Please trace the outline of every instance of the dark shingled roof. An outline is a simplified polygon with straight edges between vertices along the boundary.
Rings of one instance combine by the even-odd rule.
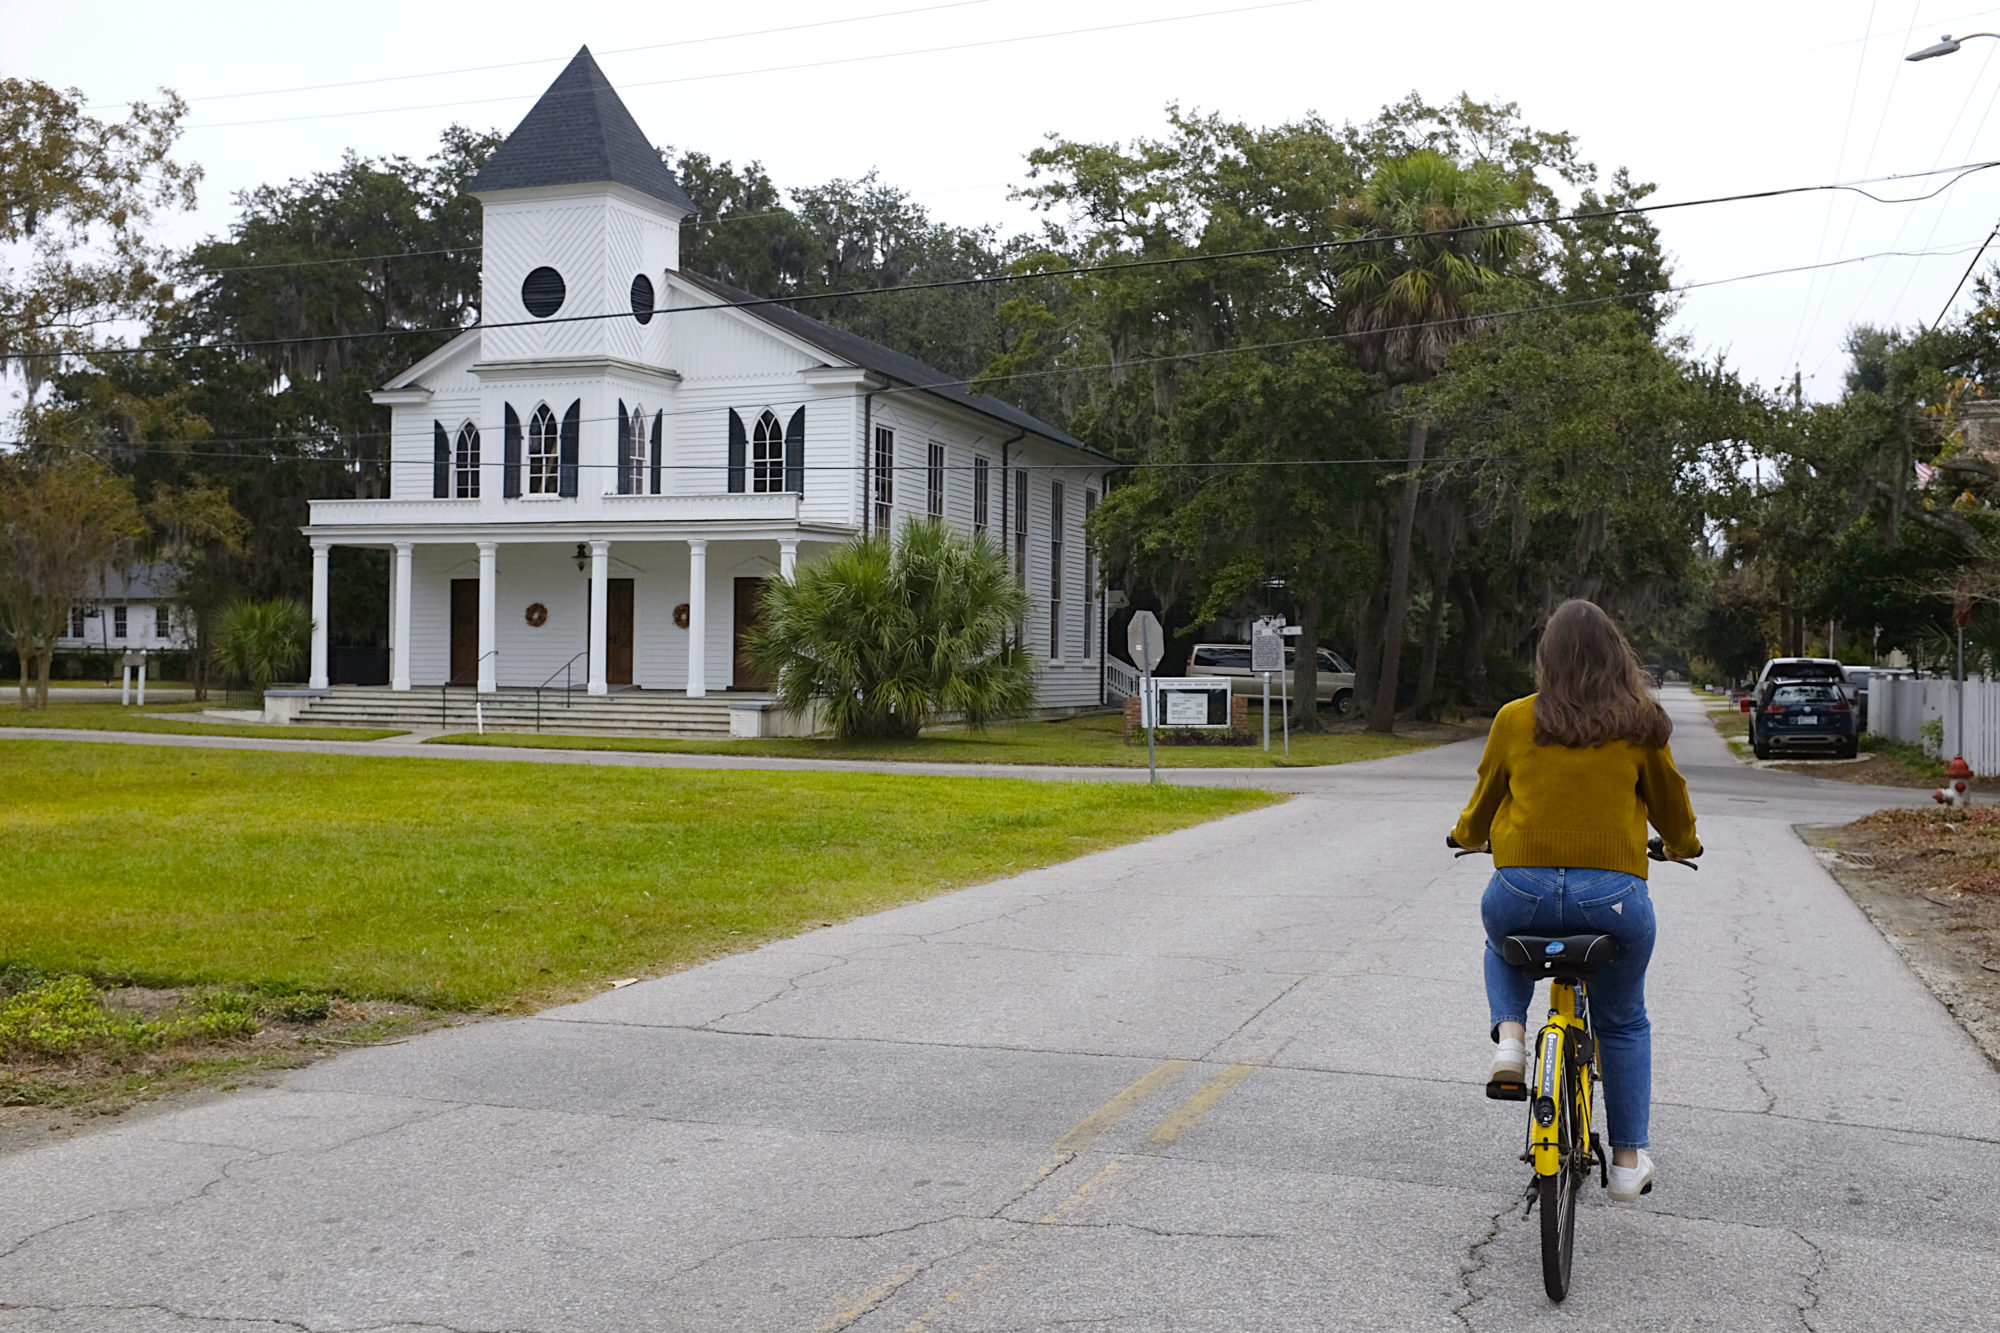
[[[758,317],[843,361],[878,373],[895,382],[920,388],[938,397],[1054,441],[1107,458],[1068,433],[992,395],[970,391],[965,383],[932,366],[882,345],[831,326],[783,305],[767,303],[748,306],[745,313]],[[675,275],[731,303],[754,302],[760,299],[750,292],[682,269]]]
[[[605,182],[623,185],[692,213],[696,210],[671,171],[618,96],[585,45],[474,178],[469,188],[474,192]]]

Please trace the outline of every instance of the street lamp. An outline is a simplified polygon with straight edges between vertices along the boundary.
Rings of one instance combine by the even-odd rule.
[[[1905,58],[1908,61],[1920,61],[1953,54],[1961,49],[1963,41],[1976,37],[2000,38],[2000,33],[1982,32],[1967,34],[1955,39],[1949,35],[1943,35],[1938,43],[1908,54]]]

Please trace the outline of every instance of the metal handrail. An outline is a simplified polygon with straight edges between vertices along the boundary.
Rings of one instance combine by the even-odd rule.
[[[440,729],[448,728],[448,690],[455,685],[461,686],[469,684],[476,688],[479,667],[487,657],[497,656],[500,650],[495,648],[477,658],[471,669],[473,679],[469,682],[458,676],[449,677],[440,687]]]
[[[540,734],[542,718],[542,693],[551,683],[558,673],[564,676],[565,707],[570,706],[570,694],[574,687],[572,679],[571,670],[576,661],[587,656],[589,649],[579,651],[553,672],[539,685],[535,687],[536,709],[535,731]]]

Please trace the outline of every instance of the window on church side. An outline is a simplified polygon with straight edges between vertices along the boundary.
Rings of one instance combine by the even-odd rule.
[[[647,459],[647,418],[642,406],[635,405],[629,419],[629,429],[627,433],[626,456],[622,461],[625,471],[623,492],[636,496],[645,492],[645,470]]]
[[[755,424],[752,441],[753,487],[754,492],[780,492],[784,490],[784,435],[782,427],[773,413],[766,410]]]
[[[557,420],[547,405],[539,405],[528,425],[528,494],[558,495],[559,477],[560,432]]]
[[[478,498],[480,494],[480,436],[477,427],[467,421],[457,434],[454,451],[454,495],[458,498]]]

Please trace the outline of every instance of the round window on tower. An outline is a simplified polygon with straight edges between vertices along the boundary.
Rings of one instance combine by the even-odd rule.
[[[641,324],[649,323],[655,311],[655,290],[650,278],[643,273],[633,279],[630,290],[631,307],[635,318]]]
[[[534,269],[524,280],[521,291],[523,303],[530,314],[537,318],[546,318],[554,314],[563,304],[567,292],[561,274],[551,267],[544,266]]]

